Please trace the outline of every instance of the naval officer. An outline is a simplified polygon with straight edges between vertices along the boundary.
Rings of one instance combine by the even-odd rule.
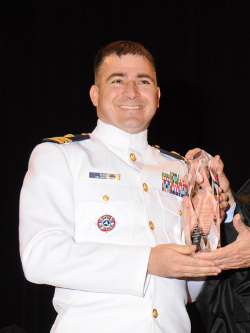
[[[97,110],[98,120],[96,127],[91,134],[48,139],[36,147],[32,153],[22,189],[20,203],[20,248],[22,264],[26,278],[31,282],[55,286],[54,307],[58,314],[51,332],[62,333],[82,332],[93,333],[107,332],[112,333],[158,333],[162,332],[181,333],[190,333],[190,322],[185,306],[189,297],[194,299],[197,292],[196,281],[190,281],[188,290],[186,279],[217,275],[221,270],[210,260],[198,259],[190,256],[195,250],[195,246],[184,246],[182,225],[183,211],[183,198],[188,192],[183,180],[187,170],[184,159],[155,147],[148,146],[147,129],[159,105],[160,91],[157,82],[154,58],[141,44],[128,41],[120,41],[110,44],[99,51],[95,59],[95,83],[90,90],[90,97]]]

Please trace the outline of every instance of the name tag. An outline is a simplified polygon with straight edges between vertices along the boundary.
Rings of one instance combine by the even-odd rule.
[[[100,179],[116,180],[120,180],[120,174],[103,173],[89,172],[89,178]]]

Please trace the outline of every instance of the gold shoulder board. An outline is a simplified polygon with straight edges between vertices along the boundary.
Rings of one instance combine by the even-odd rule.
[[[75,135],[71,134],[68,134],[62,137],[58,137],[46,138],[41,141],[43,142],[50,142],[59,144],[70,143],[72,142],[85,140],[90,138],[90,136],[88,134],[84,133]]]
[[[176,152],[172,151],[170,152],[163,149],[156,145],[152,146],[160,152],[164,154],[175,158],[183,161],[187,163],[187,162],[186,158],[182,156]]]

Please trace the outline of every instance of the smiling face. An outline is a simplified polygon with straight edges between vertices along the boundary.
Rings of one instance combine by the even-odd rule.
[[[97,109],[97,115],[103,122],[117,127],[129,133],[138,133],[144,130],[149,126],[150,122],[159,106],[160,90],[157,86],[155,71],[149,61],[143,56],[127,54],[120,57],[115,55],[107,56],[100,67],[96,84],[91,87],[90,92],[90,96],[93,104]]]

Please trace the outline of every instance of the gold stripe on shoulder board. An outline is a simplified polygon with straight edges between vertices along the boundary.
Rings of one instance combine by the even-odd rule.
[[[45,141],[52,141],[60,143],[60,144],[72,142],[72,140],[66,137],[54,137],[50,138],[46,138],[42,140]]]
[[[175,154],[183,158],[183,159],[187,164],[187,159],[178,153],[174,151],[171,151],[171,153]]]

